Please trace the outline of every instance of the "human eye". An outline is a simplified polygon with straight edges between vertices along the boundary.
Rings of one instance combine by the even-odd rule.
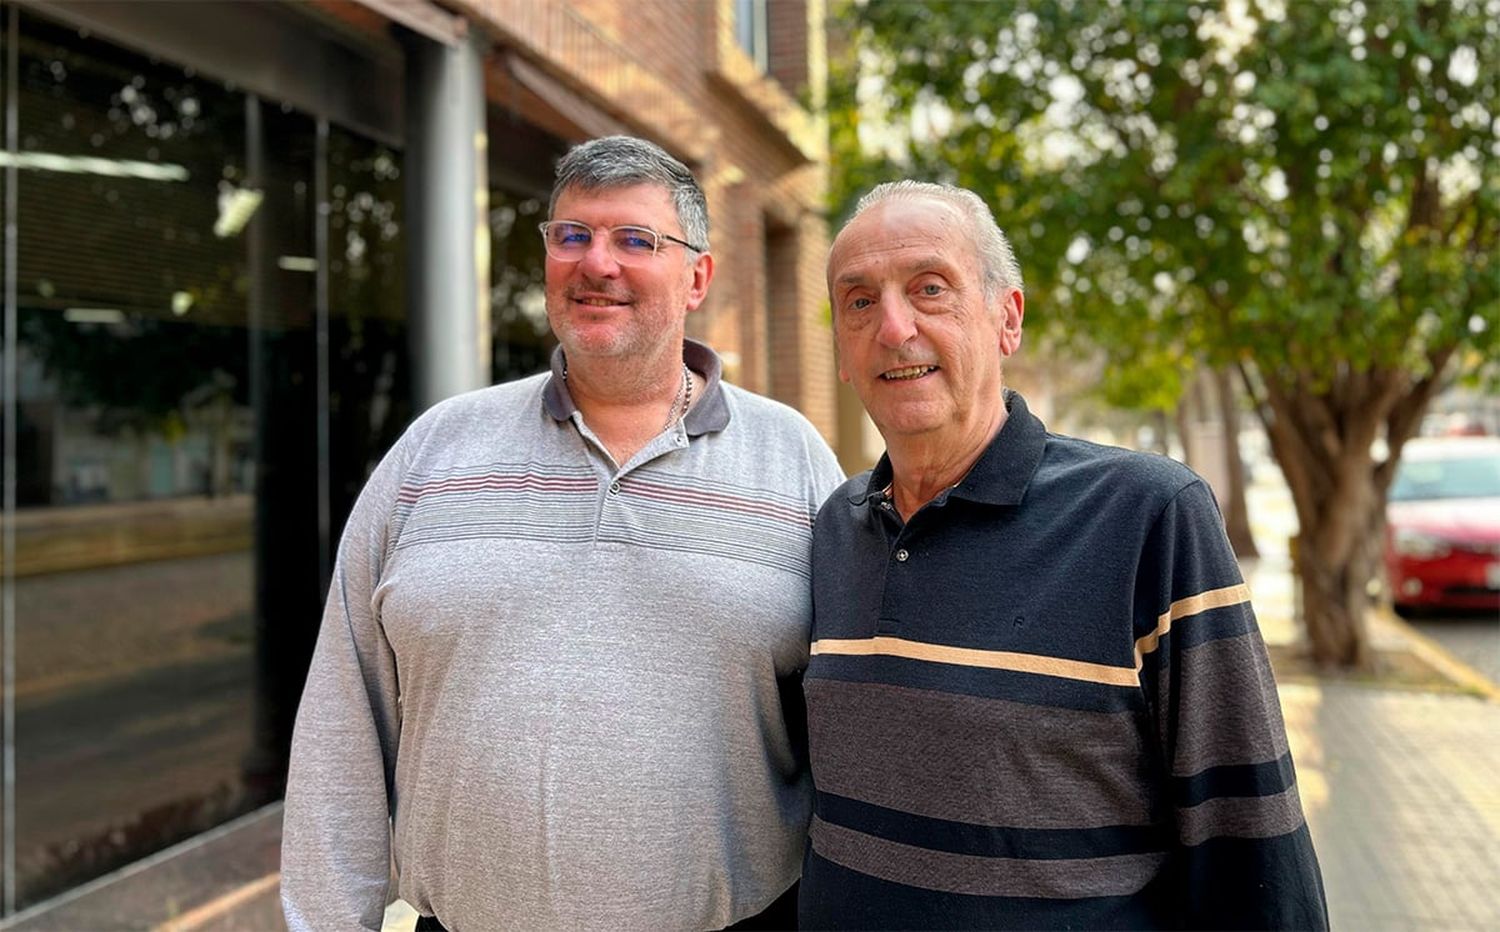
[[[938,297],[945,293],[947,289],[943,283],[933,278],[928,278],[917,282],[914,289],[917,294],[923,297]]]
[[[613,231],[614,241],[617,248],[633,255],[649,255],[655,253],[657,246],[657,234],[648,229],[639,227],[618,227]]]
[[[589,227],[581,224],[562,222],[550,224],[547,231],[549,239],[554,245],[567,248],[577,248],[586,249],[592,240],[592,233]]]

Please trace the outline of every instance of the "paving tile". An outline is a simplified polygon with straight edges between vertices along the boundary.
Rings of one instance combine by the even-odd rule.
[[[1500,795],[1495,786],[1500,769],[1500,704],[1460,695],[1426,693],[1337,684],[1285,684],[1280,690],[1300,781],[1317,789],[1304,795],[1304,805],[1325,876],[1335,927],[1367,929],[1500,929],[1500,897],[1494,892],[1500,873]]]

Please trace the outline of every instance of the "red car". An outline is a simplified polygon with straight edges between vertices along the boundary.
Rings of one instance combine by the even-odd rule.
[[[1397,611],[1444,608],[1500,612],[1500,437],[1450,437],[1414,440],[1406,444],[1388,498],[1384,557],[1390,592]]]

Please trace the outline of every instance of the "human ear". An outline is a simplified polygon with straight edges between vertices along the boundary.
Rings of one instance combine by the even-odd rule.
[[[1002,357],[1008,357],[1018,350],[1021,343],[1024,314],[1024,296],[1020,290],[1012,288],[1007,290],[998,300],[1000,306],[995,310],[1000,319],[999,338]]]
[[[714,260],[710,253],[705,252],[698,255],[694,261],[691,271],[692,281],[687,297],[686,307],[689,312],[697,310],[705,299],[715,270]]]

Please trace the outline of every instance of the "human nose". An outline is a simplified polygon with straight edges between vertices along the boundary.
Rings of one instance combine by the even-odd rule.
[[[898,348],[916,336],[915,317],[914,311],[907,302],[898,298],[886,297],[880,301],[877,338],[882,345],[892,348]]]
[[[618,275],[621,267],[613,252],[609,235],[594,234],[584,254],[578,263],[584,273],[592,277],[613,277]]]

